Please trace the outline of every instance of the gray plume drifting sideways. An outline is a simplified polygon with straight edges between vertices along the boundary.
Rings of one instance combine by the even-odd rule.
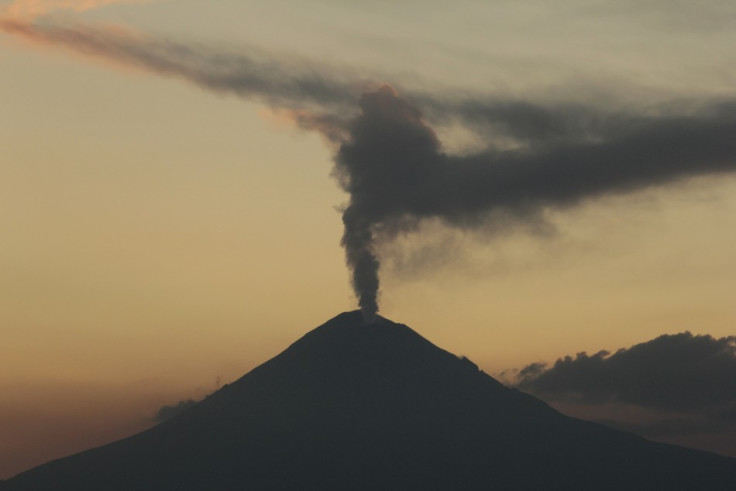
[[[436,218],[453,227],[474,228],[486,226],[489,213],[499,212],[516,221],[536,219],[545,208],[573,206],[581,200],[605,194],[631,191],[687,177],[736,170],[736,102],[726,101],[677,114],[665,113],[655,116],[613,113],[578,105],[539,105],[501,98],[471,97],[456,100],[444,93],[409,93],[403,99],[389,86],[366,92],[367,82],[357,80],[346,71],[283,57],[277,58],[252,50],[248,55],[82,25],[62,26],[29,24],[0,18],[0,30],[41,43],[60,45],[84,54],[105,58],[163,75],[182,79],[208,90],[260,101],[274,108],[291,110],[295,121],[302,129],[320,132],[337,147],[334,174],[350,198],[343,214],[345,229],[342,241],[352,273],[352,283],[366,320],[372,319],[378,310],[379,245],[413,229],[424,219]],[[487,135],[489,149],[465,156],[445,153],[436,135],[419,110],[421,106],[437,124],[458,123],[478,134]],[[513,150],[494,149],[493,138],[499,134],[516,143]],[[360,112],[356,114],[355,101],[360,96]]]
[[[45,23],[31,23],[0,17],[0,31],[39,43],[64,47],[86,55],[102,58],[165,76],[178,78],[213,92],[233,94],[243,98],[259,100],[271,107],[288,108],[331,107],[339,105],[353,105],[362,85],[353,78],[334,70],[322,71],[319,67],[284,57],[277,59],[254,48],[247,49],[247,54],[231,50],[149,36],[133,31],[117,30],[85,24],[64,25]]]
[[[353,269],[353,285],[364,313],[369,319],[377,310],[378,275],[379,261],[375,245],[413,227],[422,219],[436,218],[453,227],[470,228],[480,226],[484,215],[494,211],[504,212],[518,220],[533,219],[543,208],[571,206],[586,198],[604,194],[626,192],[690,176],[736,170],[736,107],[727,105],[712,108],[697,116],[642,119],[628,132],[621,132],[608,140],[571,142],[512,151],[486,151],[472,155],[454,156],[444,153],[434,132],[423,119],[420,111],[387,85],[374,92],[366,93],[361,98],[361,113],[349,126],[349,139],[339,147],[336,158],[336,173],[343,187],[350,194],[350,202],[344,213],[345,233],[343,239],[349,264]]]

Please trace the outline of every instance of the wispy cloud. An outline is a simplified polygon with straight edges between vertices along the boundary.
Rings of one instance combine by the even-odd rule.
[[[124,26],[99,24],[36,22],[5,16],[0,18],[0,30],[34,43],[68,49],[87,56],[141,69],[164,76],[179,78],[211,91],[234,94],[243,98],[260,100],[273,107],[280,108],[301,109],[309,107],[328,107],[352,105],[365,86],[353,78],[336,70],[325,70],[323,66],[285,57],[275,59],[268,54],[254,48],[243,51],[216,49],[194,43],[184,43],[153,37]]]
[[[22,20],[27,22],[51,13],[64,10],[77,12],[81,12],[94,9],[108,5],[125,3],[132,4],[146,3],[153,0],[16,0],[0,11],[0,15],[9,19]]]

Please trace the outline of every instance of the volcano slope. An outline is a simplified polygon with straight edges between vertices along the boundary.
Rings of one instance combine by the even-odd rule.
[[[256,490],[265,489],[324,490],[451,489],[528,490],[736,490],[736,460],[684,448],[650,442],[638,436],[564,416],[534,397],[504,386],[467,361],[438,348],[406,326],[380,317],[372,324],[365,324],[359,311],[343,313],[305,335],[280,354],[176,417],[133,437],[48,463],[13,477],[0,486],[1,491],[88,490]]]

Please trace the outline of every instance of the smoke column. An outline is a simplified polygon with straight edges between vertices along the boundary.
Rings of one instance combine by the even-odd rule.
[[[420,183],[417,179],[418,171],[423,167],[429,169],[433,158],[439,150],[439,142],[431,129],[422,122],[420,112],[398,96],[390,86],[384,84],[378,91],[363,94],[360,103],[362,113],[349,126],[350,140],[341,146],[336,156],[336,173],[342,186],[350,195],[350,201],[342,216],[345,228],[342,244],[345,248],[348,265],[352,268],[352,283],[365,319],[369,320],[378,312],[379,262],[375,249],[376,235],[380,233],[379,227],[396,221],[396,214],[407,205],[403,203]]]
[[[424,219],[437,218],[453,228],[474,229],[488,224],[482,219],[492,212],[501,212],[515,221],[537,220],[544,208],[568,208],[586,199],[610,193],[624,193],[692,176],[736,171],[736,104],[722,104],[702,109],[698,115],[633,119],[629,131],[613,131],[609,138],[592,140],[583,134],[578,142],[565,137],[554,144],[530,145],[511,151],[487,151],[461,156],[448,155],[443,151],[436,135],[424,120],[420,111],[385,84],[376,91],[365,93],[360,100],[361,114],[347,125],[349,139],[340,146],[335,158],[337,179],[351,197],[343,216],[345,230],[342,242],[353,274],[352,283],[365,317],[369,321],[378,310],[379,258],[377,251],[382,243],[412,230]]]
[[[571,207],[586,199],[608,194],[628,192],[694,176],[736,171],[736,100],[721,100],[714,103],[685,104],[679,113],[670,108],[655,115],[567,104],[537,104],[482,95],[457,99],[446,93],[406,93],[404,98],[388,85],[365,92],[366,82],[356,80],[348,71],[271,55],[253,49],[237,53],[147,36],[129,29],[80,24],[39,23],[0,14],[0,31],[39,44],[63,47],[93,58],[103,59],[192,83],[204,89],[256,100],[275,110],[286,111],[301,128],[321,133],[335,148],[335,178],[350,197],[343,213],[344,233],[342,241],[358,302],[367,322],[373,319],[378,310],[380,247],[401,235],[415,230],[424,219],[438,219],[452,228],[475,229],[488,226],[488,216],[500,212],[507,221],[536,221],[545,209]],[[457,124],[488,141],[487,149],[468,155],[447,154],[419,108],[436,124]],[[498,137],[514,143],[512,151],[493,145]],[[47,3],[57,8],[69,3],[61,0]],[[88,5],[102,5],[113,0],[98,0]]]

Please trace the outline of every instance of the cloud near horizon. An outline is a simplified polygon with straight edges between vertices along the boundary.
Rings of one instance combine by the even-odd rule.
[[[619,350],[612,354],[604,350],[591,355],[584,353],[560,358],[551,366],[544,363],[532,363],[519,370],[506,371],[499,376],[506,382],[545,400],[561,412],[641,435],[657,441],[693,447],[736,457],[736,336],[717,338],[686,332],[672,335],[662,335],[652,340]]]
[[[197,401],[191,398],[184,400],[180,400],[177,404],[165,405],[159,408],[153,418],[156,423],[161,423],[171,419],[197,404]]]
[[[590,355],[583,353],[558,359],[551,367],[541,363],[528,364],[518,372],[516,387],[547,398],[590,403],[623,402],[662,410],[700,413],[705,411],[726,419],[736,419],[736,335],[717,339],[707,335],[694,335],[689,332],[672,335],[663,335],[653,340],[611,353],[603,351]]]

